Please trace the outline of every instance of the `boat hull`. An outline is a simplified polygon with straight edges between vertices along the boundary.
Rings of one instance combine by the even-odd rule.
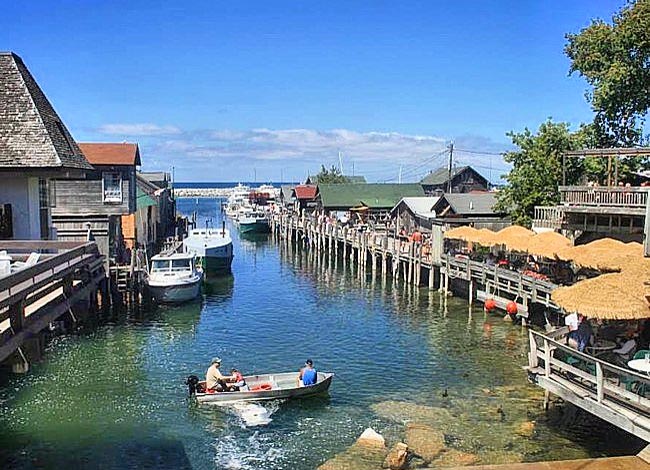
[[[197,281],[190,283],[175,285],[169,285],[165,286],[159,285],[148,285],[152,297],[159,303],[180,303],[195,299],[200,295],[201,279],[200,277]]]
[[[319,372],[317,384],[310,386],[297,386],[297,372],[292,373],[272,374],[266,375],[246,376],[245,380],[250,389],[254,389],[257,385],[267,383],[273,383],[274,387],[269,390],[231,392],[203,393],[198,393],[194,396],[199,404],[225,404],[237,402],[260,401],[297,398],[322,394],[327,392],[331,384],[334,374],[330,373]]]
[[[242,233],[267,233],[271,230],[267,221],[258,221],[249,223],[240,221],[239,228]]]
[[[215,274],[226,274],[231,272],[232,256],[228,257],[217,257],[207,256],[201,259],[201,265],[206,273]]]

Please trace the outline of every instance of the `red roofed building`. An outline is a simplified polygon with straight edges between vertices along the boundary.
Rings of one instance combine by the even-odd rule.
[[[292,194],[295,200],[296,209],[310,209],[315,207],[316,203],[316,197],[318,194],[318,185],[303,184],[305,185],[297,185],[293,190]]]
[[[141,164],[138,144],[134,143],[78,143],[79,146],[88,162],[94,165],[113,165],[140,166]]]

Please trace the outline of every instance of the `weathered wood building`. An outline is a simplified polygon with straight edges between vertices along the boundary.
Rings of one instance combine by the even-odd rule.
[[[426,197],[404,197],[395,205],[391,211],[391,218],[395,219],[397,228],[404,229],[409,233],[418,230],[422,231],[431,230],[436,214],[433,208],[441,197],[424,196]]]
[[[449,173],[448,168],[443,167],[431,172],[419,182],[427,195],[440,195],[445,192],[460,193],[466,193],[474,191],[487,191],[490,186],[489,181],[478,172],[470,166],[460,166],[452,169],[451,176],[451,188],[449,188]]]
[[[458,193],[445,194],[439,198],[437,202],[433,205],[433,210],[436,214],[435,224],[450,227],[462,225],[469,225],[479,228],[487,228],[493,230],[499,230],[511,224],[510,220],[507,215],[495,209],[496,202],[496,193],[492,192],[473,192],[471,193]]]
[[[56,179],[55,190],[55,202],[52,211],[53,222],[59,239],[69,241],[78,241],[85,240],[90,229],[102,255],[118,263],[129,263],[122,228],[122,216],[135,213],[136,209],[136,169],[141,163],[138,145],[131,143],[84,143],[79,146],[93,167],[92,171],[87,171],[84,178],[63,180]]]
[[[0,239],[56,239],[56,233],[52,229],[52,207],[54,203],[52,179],[83,178],[92,168],[52,106],[19,56],[12,53],[0,53]]]
[[[304,210],[313,210],[317,204],[316,200],[318,193],[318,186],[316,185],[305,184],[295,186],[292,193],[292,196],[294,200],[294,209],[299,211]]]

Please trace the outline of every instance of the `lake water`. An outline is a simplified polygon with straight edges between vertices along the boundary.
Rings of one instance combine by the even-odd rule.
[[[568,427],[569,417],[556,412],[550,420],[541,410],[541,393],[527,382],[521,366],[526,363],[526,331],[495,316],[486,317],[478,307],[471,314],[466,301],[423,289],[416,290],[365,276],[360,278],[350,266],[273,240],[271,235],[241,240],[232,226],[235,243],[233,275],[210,280],[202,300],[179,307],[161,307],[139,312],[113,313],[98,326],[78,334],[57,337],[49,346],[44,360],[24,376],[0,376],[0,465],[4,468],[94,468],[221,469],[225,468],[312,469],[346,448],[370,425],[393,442],[401,438],[406,420],[423,410],[444,418],[439,423],[451,447],[477,454],[486,462],[514,459],[537,460],[620,454],[637,450],[640,443],[612,427],[592,420]],[[245,410],[195,406],[188,401],[184,380],[188,374],[203,375],[212,356],[222,356],[225,370],[235,365],[245,373],[297,370],[307,357],[313,359],[318,369],[337,373],[329,396],[264,406],[271,422],[256,427]],[[219,201],[212,199],[180,199],[179,210],[186,213],[196,210],[200,219],[219,216]],[[533,438],[519,436],[515,431],[525,421],[537,421]],[[413,409],[412,403],[432,408]]]

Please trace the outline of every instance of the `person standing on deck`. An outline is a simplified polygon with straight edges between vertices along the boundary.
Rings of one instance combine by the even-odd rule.
[[[317,384],[317,371],[313,368],[313,360],[309,359],[305,362],[305,366],[300,370],[298,378],[300,386],[309,386]]]

